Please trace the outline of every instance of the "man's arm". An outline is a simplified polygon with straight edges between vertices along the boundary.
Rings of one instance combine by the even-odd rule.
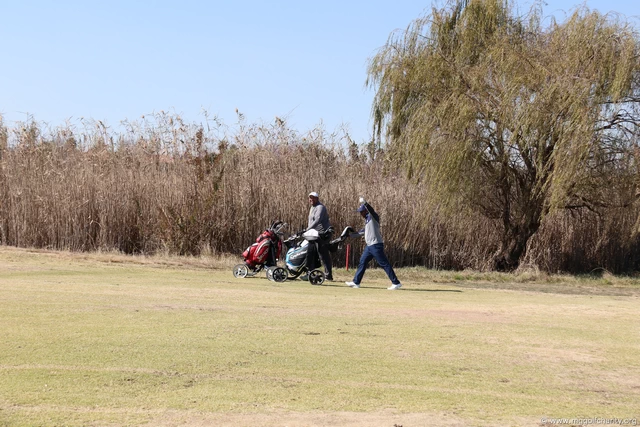
[[[366,202],[364,202],[364,205],[367,210],[367,211],[372,217],[375,221],[379,223],[380,221],[379,216],[376,212],[371,205]]]

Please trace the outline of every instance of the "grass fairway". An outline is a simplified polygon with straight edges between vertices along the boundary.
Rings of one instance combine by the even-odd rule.
[[[541,418],[640,418],[640,289],[635,281],[618,286],[596,283],[509,283],[436,276],[415,269],[397,270],[405,287],[399,291],[386,291],[387,282],[380,271],[368,272],[361,290],[343,286],[351,272],[337,271],[338,282],[316,287],[298,280],[279,284],[260,277],[235,280],[227,263],[214,270],[212,260],[147,259],[110,255],[87,255],[0,248],[0,426],[127,426],[131,425],[250,426],[447,426],[544,425]]]

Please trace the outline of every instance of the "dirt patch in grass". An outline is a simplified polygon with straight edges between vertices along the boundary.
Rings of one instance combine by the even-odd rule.
[[[223,427],[238,427],[242,426],[261,427],[279,427],[286,426],[305,427],[332,426],[350,427],[373,426],[403,427],[418,426],[451,427],[464,427],[468,425],[465,421],[451,414],[438,414],[418,413],[400,414],[389,411],[381,411],[372,413],[336,412],[295,413],[289,412],[280,412],[265,414],[208,414],[188,415],[177,413],[168,413],[153,419],[148,425],[166,427],[178,425],[196,427],[214,426]]]
[[[510,290],[516,291],[548,293],[571,295],[617,296],[629,296],[640,297],[640,286],[636,284],[624,285],[617,285],[605,284],[595,280],[585,279],[579,284],[573,281],[569,281],[558,283],[530,282],[522,283],[515,282],[463,281],[454,281],[447,283],[460,288],[473,289]]]

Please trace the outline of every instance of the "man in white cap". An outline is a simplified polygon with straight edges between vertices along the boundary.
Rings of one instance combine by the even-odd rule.
[[[328,243],[331,239],[331,233],[328,231],[331,226],[328,213],[326,208],[319,200],[319,194],[314,191],[308,194],[310,207],[307,230],[313,229],[317,230],[321,237],[318,242],[318,251],[323,264],[324,264],[326,280],[333,281],[332,270],[332,262],[329,250]]]

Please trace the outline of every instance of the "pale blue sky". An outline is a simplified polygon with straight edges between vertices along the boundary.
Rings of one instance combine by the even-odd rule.
[[[392,31],[405,28],[411,21],[429,11],[432,3],[406,0],[361,2],[326,0],[321,2],[289,1],[142,1],[0,0],[0,56],[0,112],[9,126],[27,119],[27,114],[56,128],[67,120],[75,124],[80,117],[102,120],[116,129],[123,119],[136,120],[141,116],[162,110],[175,112],[190,122],[203,122],[202,108],[218,116],[230,127],[236,122],[235,109],[239,109],[250,123],[271,123],[276,116],[286,118],[291,127],[303,133],[322,123],[329,133],[345,124],[356,143],[367,142],[371,134],[370,109],[374,91],[365,88],[367,62],[386,41]],[[614,11],[635,18],[636,28],[640,14],[640,0],[587,0],[587,6],[605,12]],[[582,2],[568,0],[548,1],[544,14],[560,16]],[[517,2],[521,11],[528,9],[532,1]]]

